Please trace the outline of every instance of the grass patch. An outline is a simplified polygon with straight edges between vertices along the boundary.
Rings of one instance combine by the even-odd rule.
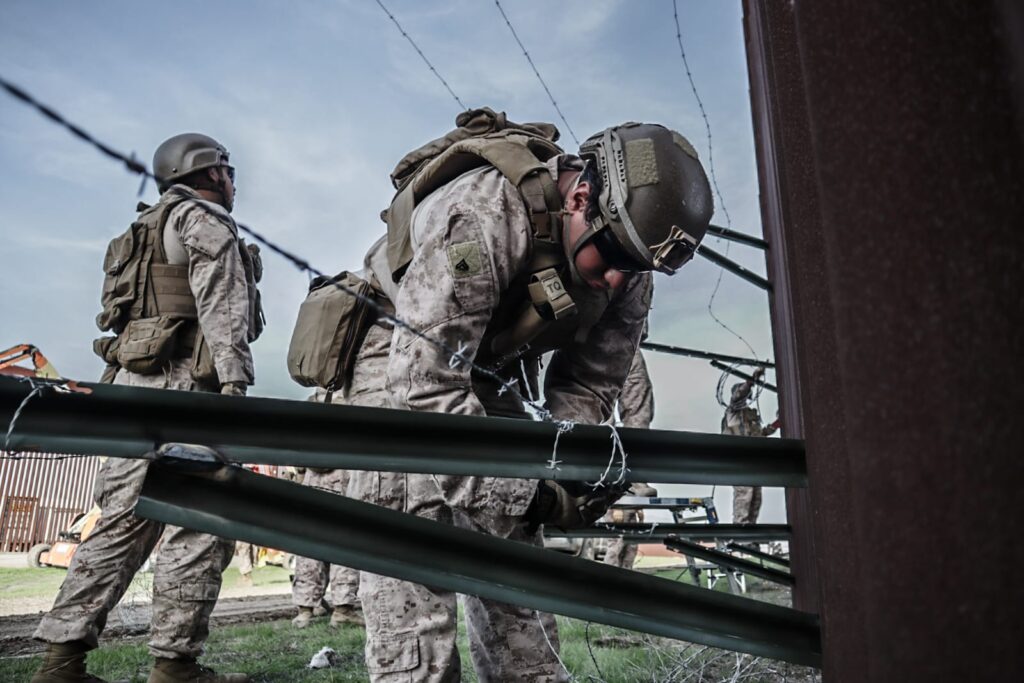
[[[12,599],[54,596],[66,576],[66,570],[54,568],[27,568],[0,568],[0,599]]]
[[[727,680],[739,671],[747,681],[814,681],[817,672],[687,644],[577,620],[558,617],[561,657],[570,671],[581,681],[636,682],[687,680],[692,682]],[[244,672],[260,683],[338,683],[369,680],[363,661],[364,630],[349,625],[337,630],[327,627],[328,617],[322,617],[303,630],[293,628],[288,620],[214,628],[203,662],[221,672]],[[102,648],[89,654],[89,669],[94,674],[111,681],[145,682],[151,665],[144,638],[105,642]],[[40,661],[40,656],[0,660],[0,681],[28,680]],[[460,607],[458,644],[463,666],[463,682],[476,683]],[[324,645],[334,648],[339,655],[337,667],[314,671],[306,668],[311,657]],[[287,572],[273,566],[256,570],[256,586],[287,580]],[[689,583],[689,573],[677,569],[657,573],[664,578]],[[232,569],[225,575],[225,586],[238,580],[237,570]],[[748,577],[753,593],[763,585]],[[721,581],[715,590],[728,591],[726,581]],[[706,672],[694,677],[687,677],[695,668]],[[783,600],[788,593],[776,591]],[[26,570],[14,570],[21,576]]]

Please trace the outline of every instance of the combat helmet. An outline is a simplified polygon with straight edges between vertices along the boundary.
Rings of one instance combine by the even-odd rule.
[[[710,184],[694,148],[682,135],[661,125],[630,122],[609,128],[588,138],[580,147],[580,156],[595,166],[603,182],[599,198],[600,215],[592,220],[588,230],[572,248],[573,255],[591,239],[610,266],[633,272],[656,270],[672,275],[692,258],[705,234],[713,212],[713,203]]]
[[[158,188],[162,193],[177,180],[198,170],[229,164],[229,153],[225,147],[211,137],[197,133],[184,133],[169,138],[158,147],[153,157],[153,173],[160,179]]]

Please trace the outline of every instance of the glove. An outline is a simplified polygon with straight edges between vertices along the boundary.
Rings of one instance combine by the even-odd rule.
[[[585,482],[541,480],[538,484],[538,489],[525,514],[528,533],[533,534],[541,524],[554,526],[566,531],[588,527],[603,516],[614,502],[623,496],[628,488],[628,484],[607,485],[594,488]]]
[[[221,385],[220,393],[223,395],[238,396],[246,396],[247,387],[244,383],[238,382],[228,382]]]

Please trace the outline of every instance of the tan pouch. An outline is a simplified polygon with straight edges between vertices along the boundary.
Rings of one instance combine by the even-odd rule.
[[[206,342],[201,327],[196,334],[192,355],[191,376],[200,387],[219,388],[220,384],[219,379],[209,346]]]
[[[112,384],[120,366],[117,359],[117,354],[120,344],[120,337],[114,336],[104,336],[94,340],[93,345],[93,350],[106,364],[105,368],[99,381],[106,384]]]
[[[311,284],[309,293],[300,308],[287,357],[288,370],[294,380],[304,386],[318,386],[330,391],[342,391],[350,380],[355,359],[366,333],[376,318],[371,306],[334,285],[335,281],[365,297],[373,297],[373,289],[370,283],[348,272],[343,272],[333,278],[315,278]]]
[[[163,370],[175,353],[177,342],[177,332],[187,321],[183,319],[160,316],[129,321],[121,335],[116,354],[118,364],[130,372],[141,374],[154,374]]]

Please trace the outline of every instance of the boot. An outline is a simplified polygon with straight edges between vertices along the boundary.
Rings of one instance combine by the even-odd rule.
[[[246,674],[238,673],[218,674],[213,670],[198,663],[194,658],[181,658],[169,659],[157,657],[148,679],[148,683],[249,683],[250,679]]]
[[[313,618],[313,608],[307,607],[299,607],[297,615],[292,620],[292,625],[297,628],[301,629],[309,626]]]
[[[334,608],[329,625],[330,627],[337,628],[344,624],[352,624],[360,626],[365,626],[365,621],[361,609],[353,606],[345,605],[338,605]]]
[[[81,641],[73,641],[65,643],[50,643],[39,668],[31,678],[31,683],[107,683],[103,680],[86,672],[86,654],[92,648]]]
[[[317,605],[312,608],[314,617],[322,617],[328,614],[330,607],[325,600],[321,599],[321,600]]]

